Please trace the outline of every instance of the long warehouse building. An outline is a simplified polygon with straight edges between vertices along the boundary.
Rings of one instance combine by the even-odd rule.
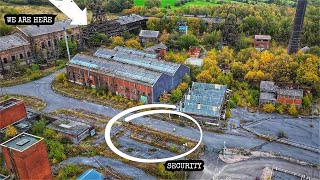
[[[77,54],[77,55],[72,58],[67,67],[68,78],[72,82],[99,89],[105,89],[117,95],[130,99],[144,102],[145,103],[159,102],[157,101],[164,91],[170,91],[175,87],[182,82],[182,79],[185,74],[189,74],[189,70],[187,67],[180,69],[178,64],[173,64],[172,76],[159,71],[155,71],[151,68],[146,68],[142,65],[135,65],[128,63],[117,61],[112,58],[101,58]],[[154,61],[159,61],[157,65],[167,69],[166,62],[157,60]],[[177,85],[172,84],[173,79],[177,80]],[[138,58],[137,62],[142,58]]]
[[[136,66],[167,75],[166,81],[168,88],[166,88],[167,91],[171,91],[173,89],[181,83],[184,75],[186,74],[190,74],[190,71],[188,67],[184,65],[165,61],[157,59],[157,54],[147,53],[146,52],[129,48],[117,46],[113,49],[109,49],[101,48],[95,52],[94,56],[101,58],[109,59],[114,61],[131,65]]]

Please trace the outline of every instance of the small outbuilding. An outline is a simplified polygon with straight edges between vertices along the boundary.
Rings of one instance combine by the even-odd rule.
[[[159,31],[145,30],[141,30],[139,35],[140,41],[140,42],[142,45],[146,45],[148,43],[158,43],[159,41],[160,32]]]
[[[71,141],[76,144],[77,144],[82,140],[89,136],[94,136],[95,134],[95,130],[93,126],[89,124],[73,120],[57,118],[58,119],[51,123],[47,126],[47,127],[56,131],[62,134]]]
[[[263,51],[269,49],[270,45],[271,37],[270,35],[255,35],[254,40],[254,48],[260,51]]]

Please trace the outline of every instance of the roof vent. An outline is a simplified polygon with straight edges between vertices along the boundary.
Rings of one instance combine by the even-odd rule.
[[[22,146],[28,143],[29,142],[31,141],[27,139],[23,139],[21,140],[16,143],[16,145],[21,146]]]
[[[197,109],[200,110],[201,108],[201,104],[199,102],[197,105]]]

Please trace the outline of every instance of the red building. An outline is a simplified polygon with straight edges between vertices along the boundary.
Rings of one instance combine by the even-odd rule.
[[[0,129],[2,129],[9,125],[13,124],[15,122],[25,119],[27,116],[27,114],[25,106],[23,101],[17,99],[11,98],[10,99],[0,102]]]
[[[271,37],[270,35],[255,35],[254,42],[254,48],[261,51],[269,49],[270,45]]]
[[[301,89],[279,89],[277,92],[277,103],[291,104],[295,104],[296,106],[300,107],[301,105],[303,94],[303,90]]]
[[[201,51],[199,47],[190,47],[189,50],[189,54],[191,58],[199,58],[200,54]]]
[[[47,153],[46,147],[43,138],[38,137],[30,134],[22,133],[17,136],[1,144],[2,151],[5,163],[11,175],[14,176],[14,179],[44,179],[49,180],[53,179]]]

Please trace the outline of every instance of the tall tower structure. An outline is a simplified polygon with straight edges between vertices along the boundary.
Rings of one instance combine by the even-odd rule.
[[[5,142],[0,145],[2,149],[3,157],[11,176],[15,179],[19,180],[30,179],[40,179],[53,180],[52,175],[46,148],[43,138],[39,137],[29,134],[25,133],[21,133],[15,137]]]
[[[306,12],[307,0],[299,0],[297,1],[296,12],[290,38],[289,43],[287,50],[288,54],[292,54],[297,52],[300,46],[301,36],[301,34],[303,27],[305,12]]]

